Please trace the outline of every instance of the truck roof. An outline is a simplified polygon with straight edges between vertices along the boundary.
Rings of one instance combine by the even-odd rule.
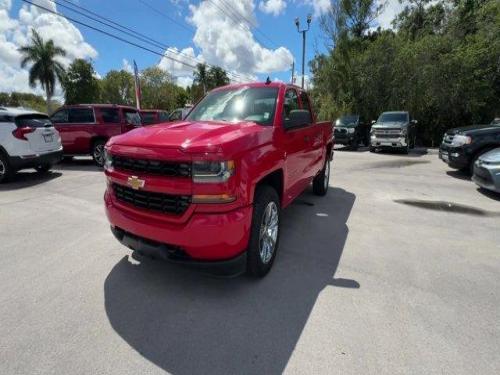
[[[114,108],[120,108],[137,110],[137,108],[131,106],[123,105],[112,104],[100,103],[92,103],[88,104],[80,104],[64,105],[59,108],[70,108],[91,107],[98,107],[103,108],[101,107]]]
[[[402,110],[403,111],[386,111],[382,113],[385,114],[398,113],[402,113],[406,114],[410,112],[406,111]]]

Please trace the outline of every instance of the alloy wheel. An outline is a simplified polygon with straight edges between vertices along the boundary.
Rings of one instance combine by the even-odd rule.
[[[260,228],[259,241],[259,251],[261,260],[265,265],[271,260],[274,253],[278,237],[279,219],[277,204],[272,201],[268,203],[263,215]]]
[[[94,158],[99,165],[103,165],[104,161],[104,144],[99,144],[94,147],[94,155],[93,153]]]

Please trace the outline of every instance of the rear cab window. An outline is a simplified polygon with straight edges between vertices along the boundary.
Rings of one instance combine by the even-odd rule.
[[[295,110],[300,109],[300,107],[297,93],[295,89],[294,88],[290,88],[286,90],[283,108],[283,120],[289,120],[289,116],[291,111]]]
[[[309,99],[307,94],[303,91],[300,95],[300,98],[303,110],[307,110],[309,113],[310,119],[310,123],[313,123],[313,117]]]
[[[156,122],[155,113],[151,112],[141,112],[141,116],[142,122],[145,126],[146,125],[152,124]]]
[[[141,124],[141,118],[138,111],[130,109],[123,109],[123,112],[126,123],[131,125],[140,126]]]

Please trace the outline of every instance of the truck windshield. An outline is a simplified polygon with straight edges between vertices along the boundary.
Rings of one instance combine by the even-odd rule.
[[[377,122],[407,122],[407,114],[405,113],[384,113],[379,117]]]
[[[358,116],[353,115],[349,115],[347,116],[343,116],[336,120],[336,126],[345,127],[352,127],[356,126],[356,122],[358,121]]]
[[[273,121],[278,93],[278,88],[274,87],[239,87],[239,88],[220,90],[211,92],[199,103],[195,107],[185,119],[189,121],[225,121],[235,123],[245,121],[253,122],[263,125],[271,125]]]

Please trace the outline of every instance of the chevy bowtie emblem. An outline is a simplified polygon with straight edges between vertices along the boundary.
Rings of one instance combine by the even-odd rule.
[[[145,180],[142,180],[140,179],[136,176],[130,176],[132,177],[128,177],[127,183],[132,189],[137,190],[144,187],[145,183]]]

